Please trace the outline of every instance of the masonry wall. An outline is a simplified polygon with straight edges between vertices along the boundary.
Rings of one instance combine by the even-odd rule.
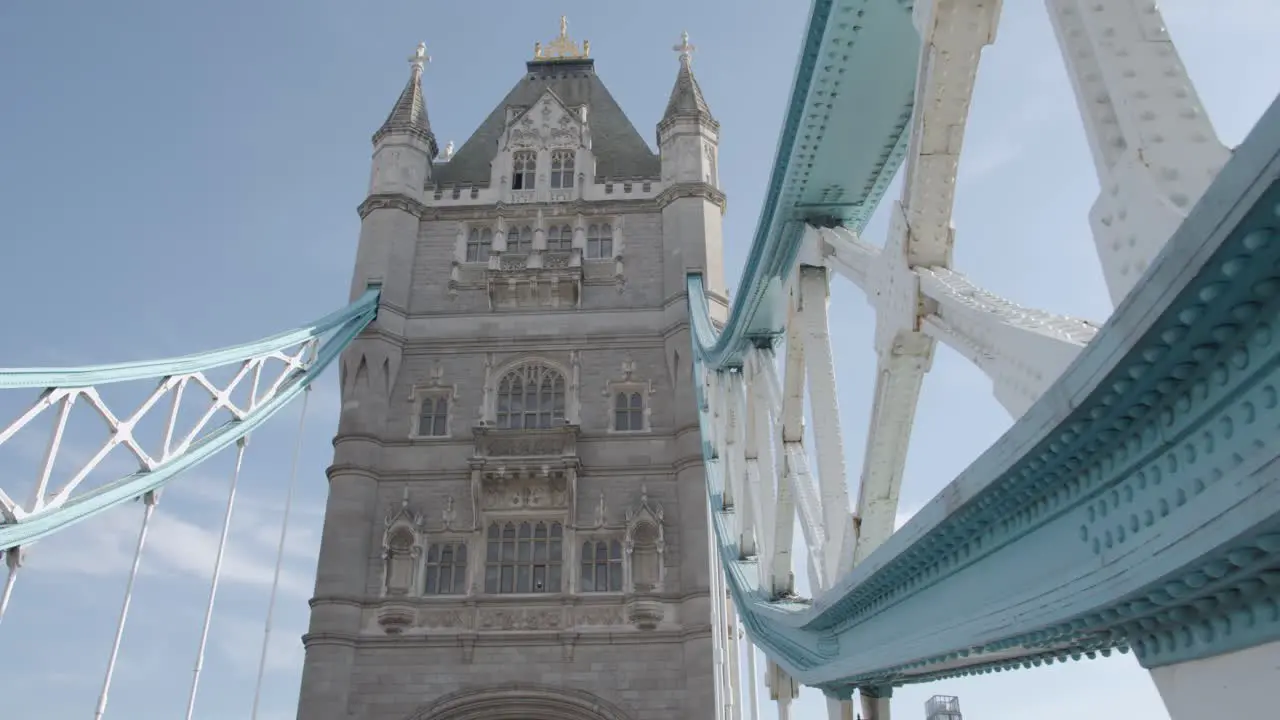
[[[412,276],[401,338],[381,329],[382,346],[396,345],[386,401],[364,403],[360,412],[380,415],[356,424],[345,419],[342,431],[377,449],[363,452],[354,464],[375,481],[372,513],[342,532],[362,535],[358,547],[367,548],[362,596],[343,606],[359,613],[358,628],[349,639],[313,621],[300,708],[317,719],[402,720],[429,716],[430,703],[456,690],[526,684],[591,692],[634,720],[709,717],[713,711],[706,527],[700,451],[686,354],[672,354],[670,346],[688,343],[685,304],[664,288],[663,215],[656,201],[602,203],[574,210],[621,223],[624,248],[620,274],[611,259],[585,268],[579,309],[491,309],[483,265],[454,272],[459,227],[497,220],[494,206],[429,211],[412,242]],[[476,508],[476,427],[482,421],[486,390],[500,369],[526,359],[576,371],[577,385],[568,389],[580,425],[576,442],[576,498],[565,518],[564,572],[577,580],[579,543],[584,539],[626,537],[629,521],[645,512],[661,512],[663,583],[653,592],[490,595],[482,592],[486,521],[491,512]],[[423,596],[421,555],[433,542],[467,543],[470,587],[464,596]],[[397,522],[413,525],[419,541],[415,587],[403,596],[389,593],[388,532]],[[613,398],[619,382],[644,391],[649,429],[632,434],[613,431]],[[422,393],[447,395],[450,402],[447,433],[438,437],[413,436]],[[364,392],[348,377],[343,400]],[[347,504],[341,519],[349,525],[353,506]],[[333,703],[347,704],[342,715]]]

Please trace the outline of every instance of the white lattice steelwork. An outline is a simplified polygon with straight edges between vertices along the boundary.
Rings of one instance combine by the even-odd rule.
[[[791,548],[798,520],[814,594],[836,583],[892,535],[909,439],[922,382],[939,340],[969,359],[991,379],[996,399],[1016,418],[1028,410],[1098,332],[1098,324],[1022,306],[985,290],[950,266],[955,235],[951,215],[964,131],[982,47],[993,42],[1002,4],[996,0],[940,0],[915,4],[914,19],[923,41],[902,197],[891,206],[890,232],[882,248],[841,227],[810,227],[786,297],[788,318],[781,375],[772,349],[754,349],[741,370],[708,373],[706,393],[715,426],[708,440],[726,468],[724,503],[731,507],[743,555],[757,554],[761,585],[783,603],[794,596]],[[1076,92],[1103,190],[1091,218],[1108,285],[1117,303],[1131,288],[1226,159],[1164,28],[1155,4],[1147,0],[1088,3],[1075,0],[1047,0]],[[828,279],[833,271],[862,288],[877,315],[874,342],[877,358],[873,406],[855,505],[850,507],[826,311]],[[771,661],[765,675],[781,717],[787,717],[797,685]],[[863,692],[861,714],[865,720],[887,718],[889,699],[870,687]],[[830,701],[831,718],[851,717],[849,702]],[[806,402],[815,427],[804,428]]]

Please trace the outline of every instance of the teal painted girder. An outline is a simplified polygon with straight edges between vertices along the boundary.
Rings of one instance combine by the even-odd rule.
[[[826,226],[840,225],[860,231],[872,214],[905,155],[921,42],[911,20],[912,3],[906,0],[814,0],[811,10],[776,153],[753,243],[725,330],[715,341],[696,350],[710,366],[720,368],[741,365],[743,353],[756,343],[777,341],[786,325],[780,294],[798,255],[804,223]]]
[[[799,681],[841,697],[855,687],[877,687],[1021,667],[1131,648],[1147,668],[1199,658],[1280,639],[1280,234],[1280,106],[1276,100],[1115,315],[1045,396],[994,445],[868,559],[811,604],[773,603],[759,589],[754,562],[742,562],[719,498],[724,486],[720,462],[705,445],[713,526],[731,592],[751,639]],[[696,332],[706,332],[700,277],[690,276],[689,289]],[[708,368],[698,357],[695,378]]]
[[[204,372],[296,346],[313,339],[320,340],[311,363],[283,383],[274,396],[258,405],[242,419],[229,421],[208,433],[183,452],[150,471],[141,471],[112,481],[68,499],[63,505],[34,515],[17,523],[0,524],[0,550],[25,545],[166,485],[185,470],[200,463],[246,436],[303,392],[376,317],[381,289],[374,285],[350,305],[301,328],[247,344],[172,359],[64,369],[0,369],[0,389],[93,387],[107,384]]]

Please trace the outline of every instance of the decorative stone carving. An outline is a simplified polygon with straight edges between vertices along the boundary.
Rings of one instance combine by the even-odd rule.
[[[499,467],[476,471],[479,481],[480,510],[568,509],[570,501],[572,480],[570,476],[571,470],[565,468],[537,467]]]
[[[563,626],[563,614],[561,608],[482,608],[479,612],[478,629],[482,631],[519,630],[525,631],[534,630],[557,630]]]
[[[625,624],[627,620],[624,616],[624,607],[617,605],[594,605],[590,606],[581,606],[576,609],[574,615],[576,626],[613,626]]]
[[[664,616],[664,606],[659,600],[646,596],[633,596],[627,601],[626,608],[628,621],[640,630],[653,630],[660,624]]]
[[[400,634],[405,630],[413,626],[416,613],[414,607],[401,603],[386,603],[379,607],[376,612],[377,621],[387,634],[393,635]]]
[[[466,608],[449,608],[447,609],[423,609],[418,614],[418,625],[430,629],[471,629],[473,616],[471,610]]]
[[[631,591],[637,593],[660,592],[663,588],[665,577],[665,543],[663,525],[663,511],[661,505],[650,501],[646,487],[642,485],[640,499],[635,509],[627,511],[627,526],[624,542],[626,576],[624,581]]]
[[[586,124],[577,114],[565,106],[552,92],[548,91],[531,107],[517,111],[508,126],[506,143],[503,149],[508,151],[521,150],[538,150],[546,148],[557,148],[572,149],[585,146]]]
[[[518,430],[507,430],[485,427],[474,428],[475,446],[475,457],[480,458],[564,458],[576,456],[576,443],[578,428],[572,424],[553,428]]]
[[[383,541],[384,580],[383,591],[385,596],[402,596],[411,594],[417,586],[417,572],[423,548],[423,516],[409,508],[409,491],[406,485],[400,505],[391,511],[386,518]]]
[[[454,507],[454,498],[450,495],[445,498],[444,507],[441,514],[443,530],[447,532],[454,530],[454,523],[456,520],[456,511]]]
[[[546,254],[538,253],[528,256],[501,255],[491,259],[491,265],[486,274],[486,286],[490,309],[574,309],[580,305],[583,274],[580,251],[575,249],[566,254],[562,253]],[[536,267],[534,261],[539,261]]]

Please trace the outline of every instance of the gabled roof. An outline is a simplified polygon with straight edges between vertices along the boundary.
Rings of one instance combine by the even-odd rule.
[[[490,181],[490,165],[499,150],[498,144],[506,126],[507,108],[511,106],[528,107],[534,105],[548,89],[568,108],[588,106],[587,120],[592,138],[592,150],[597,161],[595,173],[598,178],[659,178],[661,161],[639,134],[594,71],[594,61],[586,58],[535,60],[527,63],[527,73],[494,109],[448,162],[435,167],[436,184],[483,185]]]

